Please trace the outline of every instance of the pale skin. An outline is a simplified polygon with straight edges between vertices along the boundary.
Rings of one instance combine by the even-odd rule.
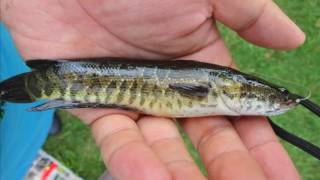
[[[128,1],[120,0],[70,0],[66,1],[52,0],[0,0],[1,18],[10,30],[16,46],[24,59],[41,58],[67,58],[78,57],[111,56],[154,58],[163,58],[194,59],[229,66],[233,66],[231,58],[214,25],[214,21],[219,21],[235,31],[243,38],[250,43],[270,48],[285,50],[295,48],[304,42],[304,34],[271,0],[160,0],[132,0]],[[110,109],[80,109],[70,111],[91,127],[92,133],[110,173],[116,179],[157,179],[161,180],[172,179],[205,179],[189,155],[176,128],[174,121],[167,118],[140,116],[136,113]],[[208,173],[208,179],[226,180],[231,179],[288,179],[292,180],[299,179],[298,173],[287,154],[279,143],[268,122],[263,117],[243,117],[233,120],[220,116],[202,118],[192,118],[178,121],[195,146]]]

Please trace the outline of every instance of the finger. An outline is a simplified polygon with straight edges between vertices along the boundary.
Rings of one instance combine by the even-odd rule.
[[[234,30],[238,32],[239,35],[248,41],[258,45],[270,48],[281,49],[287,49],[294,48],[298,46],[304,42],[305,37],[302,31],[296,26],[294,22],[289,19],[278,7],[273,1],[269,0],[212,0],[212,2],[214,17],[219,21],[220,21]]]
[[[261,117],[243,117],[237,120],[234,120],[234,125],[244,143],[249,150],[252,155],[258,162],[264,171],[268,179],[275,179],[273,180],[282,179],[288,179],[295,180],[300,179],[298,173],[288,155],[278,141],[270,125],[265,118]]]
[[[214,117],[200,118],[191,118],[182,121],[182,126],[188,136],[198,152],[208,172],[209,179],[217,179],[221,180],[226,179],[265,179],[263,172],[255,160],[251,156],[232,125],[226,118],[219,116]]]
[[[199,58],[200,56],[200,60],[204,59],[204,61],[206,61],[210,63],[223,64],[221,65],[229,66],[228,64],[232,64],[230,66],[234,66],[228,53],[221,39],[217,38],[217,40],[201,51],[200,51],[195,54],[189,55],[189,57],[195,58]],[[287,176],[298,177],[297,173],[296,173],[295,169],[286,153],[283,149],[279,143],[276,148],[280,159],[282,159],[283,165],[282,163],[283,168],[268,168],[267,166],[275,167],[276,166],[272,166],[273,161],[270,161],[270,164],[267,165],[263,162],[268,161],[269,156],[267,155],[272,155],[272,153],[268,154],[269,153],[259,153],[260,157],[254,156],[257,160],[263,170],[267,175],[271,174],[271,175],[276,174],[271,177],[280,177],[276,175],[277,174],[283,174],[283,170],[287,169],[291,169],[291,172],[290,170],[288,171],[290,175]],[[248,122],[248,127],[244,128],[243,127],[243,132],[248,134],[248,138],[253,138],[258,136],[256,134],[260,134],[259,132],[261,127],[263,130],[263,126],[255,127],[250,127],[250,126]],[[261,136],[267,135],[266,139],[271,136],[275,136],[273,132],[271,131],[269,135],[265,133]],[[251,134],[250,133],[251,129],[255,129],[255,134]],[[196,135],[194,134],[189,134],[190,138],[191,138]],[[222,59],[224,61],[219,61]],[[270,150],[269,152],[274,152]],[[241,121],[236,121],[239,122],[243,122]],[[241,135],[241,139],[243,138]],[[250,130],[249,132],[248,129],[250,129]],[[196,123],[198,122],[193,122]]]
[[[95,120],[91,126],[94,138],[97,144],[100,148],[103,159],[108,168],[109,171],[114,179],[135,179],[139,180],[144,179],[171,179],[170,175],[166,168],[157,156],[145,142],[142,135],[140,134],[139,129],[133,120],[127,116],[121,115],[108,115]]]
[[[119,114],[127,116],[134,120],[137,120],[138,116],[138,113],[124,110],[118,109],[107,109],[97,108],[99,109],[91,108],[82,108],[80,109],[68,109],[67,111],[74,115],[75,116],[79,117],[84,123],[89,125],[93,123],[94,121],[103,117],[104,116],[108,115]]]
[[[185,180],[189,179],[192,180],[196,180],[205,179],[204,177],[188,152],[179,133],[175,124],[172,120],[164,118],[152,117],[145,117],[137,121],[143,135],[147,142],[160,158],[164,163],[170,172],[173,179],[178,179]]]

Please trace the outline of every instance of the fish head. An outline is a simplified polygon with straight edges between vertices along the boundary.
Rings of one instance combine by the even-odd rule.
[[[218,90],[220,98],[228,111],[229,112],[234,115],[259,115],[266,116],[275,115],[283,113],[287,111],[293,107],[299,102],[299,98],[291,93],[286,89],[275,85],[258,78],[242,74],[232,74],[216,77],[214,79],[215,85]]]
[[[241,96],[240,100],[241,104],[241,110],[243,114],[263,115],[268,116],[281,114],[287,111],[297,105],[299,101],[299,97],[289,92],[286,88],[271,86],[265,84],[257,83],[251,83],[247,84],[244,84],[241,91]]]

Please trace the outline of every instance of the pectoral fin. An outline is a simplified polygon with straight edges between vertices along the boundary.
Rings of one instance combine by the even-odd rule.
[[[49,101],[45,103],[39,105],[31,108],[29,109],[28,110],[28,111],[33,112],[39,111],[43,111],[56,108],[66,109],[69,108],[74,108],[78,107],[80,103],[76,102],[71,102],[59,100],[52,100],[54,101]]]
[[[43,111],[57,108],[58,109],[63,109],[82,108],[112,108],[126,110],[135,111],[139,111],[135,109],[129,107],[116,105],[112,104],[107,104],[89,103],[74,102],[59,100],[52,100],[34,107],[33,107],[27,110],[31,112]]]
[[[175,83],[173,84],[169,84],[169,88],[177,91],[182,95],[192,97],[197,97],[204,98],[208,96],[209,91],[209,87],[208,85],[196,84],[179,83]]]

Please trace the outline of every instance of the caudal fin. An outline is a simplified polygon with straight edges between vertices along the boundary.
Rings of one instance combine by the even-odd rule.
[[[0,83],[0,99],[1,101],[5,101],[19,103],[25,103],[32,102],[34,101],[32,97],[30,97],[30,96],[26,89],[25,82],[25,78],[28,74],[29,73],[24,73],[10,78]]]

